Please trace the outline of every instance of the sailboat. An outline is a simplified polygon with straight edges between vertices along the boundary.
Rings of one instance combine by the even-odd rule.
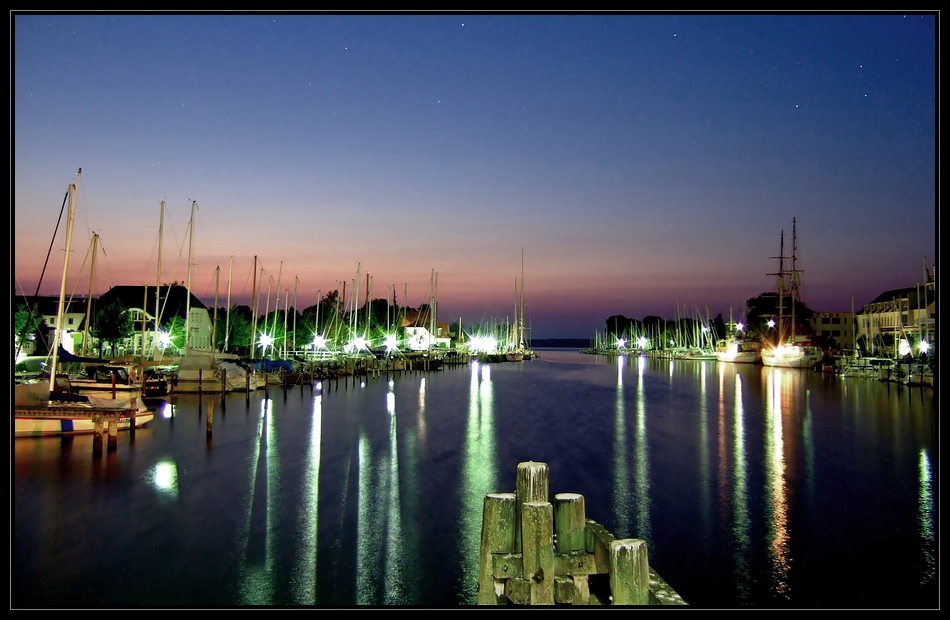
[[[793,217],[792,270],[785,271],[784,242],[784,231],[782,237],[782,244],[779,259],[779,273],[769,275],[778,275],[779,311],[779,321],[777,327],[779,336],[778,345],[762,350],[762,364],[769,367],[798,368],[813,368],[823,360],[823,354],[821,349],[807,342],[807,338],[797,336],[795,325],[795,305],[800,284],[799,275],[800,271],[797,267],[797,243],[796,220]],[[783,314],[786,275],[790,278],[791,310],[790,329],[786,338]]]
[[[81,176],[81,168],[77,173],[75,184],[69,184],[65,254],[50,366],[50,379],[30,384],[19,384],[15,386],[14,418],[14,437],[20,437],[93,433],[106,421],[115,423],[118,430],[140,427],[152,420],[154,415],[146,406],[139,395],[126,399],[83,396],[75,393],[67,376],[58,373],[61,342],[61,327],[63,322],[68,268],[79,181]]]

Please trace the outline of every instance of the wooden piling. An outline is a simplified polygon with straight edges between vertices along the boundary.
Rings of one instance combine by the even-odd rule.
[[[516,484],[516,509],[515,522],[516,526],[515,537],[515,549],[522,547],[521,530],[521,505],[527,502],[548,502],[549,477],[550,473],[547,463],[530,461],[520,463],[517,467]]]
[[[497,493],[486,495],[483,506],[483,514],[480,549],[478,586],[476,602],[480,605],[504,605],[506,601],[504,579],[496,579],[493,575],[493,553],[507,554],[514,551],[515,509],[516,494],[512,493]]]
[[[212,435],[213,422],[214,406],[214,402],[212,399],[208,399],[206,409],[207,413],[206,420],[206,435],[211,438]]]
[[[103,432],[104,430],[102,418],[98,415],[93,417],[94,434],[93,439],[93,454],[98,455],[102,453],[103,445]]]
[[[609,574],[613,605],[649,605],[649,568],[647,554],[647,545],[645,541],[640,539],[619,539],[611,542],[609,547],[610,565]]]
[[[529,594],[528,603],[532,605],[554,605],[554,576],[553,512],[552,505],[546,501],[532,501],[521,504],[521,520],[523,541],[522,552],[523,573],[522,578],[529,582]]]
[[[576,493],[559,493],[554,496],[554,525],[557,548],[557,553],[562,555],[585,552],[585,534],[586,520],[584,496]]]
[[[110,452],[117,450],[117,440],[118,422],[115,417],[111,417],[108,422],[108,449]]]

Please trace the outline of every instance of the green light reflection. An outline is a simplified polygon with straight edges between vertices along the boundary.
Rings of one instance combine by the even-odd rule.
[[[300,513],[300,523],[299,548],[296,558],[296,564],[292,586],[294,604],[312,605],[316,604],[318,587],[317,576],[319,479],[322,423],[322,395],[316,395],[313,400],[313,413],[309,451],[305,465],[302,494],[304,498]]]
[[[271,472],[276,459],[276,451],[269,449],[272,438],[272,401],[265,397],[261,402],[261,411],[259,416],[257,434],[260,440],[255,443],[254,459],[252,457],[249,481],[246,522],[241,536],[242,544],[242,557],[240,595],[241,605],[268,605],[273,603],[275,587],[273,575],[273,547],[272,490],[275,485],[271,479]],[[259,465],[263,462],[265,470],[264,477],[265,508],[264,512],[265,526],[263,561],[258,558],[251,557],[250,548],[259,541],[250,540],[253,534],[251,526],[254,515],[255,499]]]
[[[636,536],[648,542],[648,549],[652,540],[651,535],[649,489],[649,471],[647,435],[646,426],[646,408],[644,383],[645,357],[638,358],[637,407],[636,417],[635,456],[634,476],[635,480],[637,515]]]
[[[474,604],[476,600],[482,511],[485,495],[498,491],[498,485],[495,458],[495,447],[493,412],[493,394],[490,364],[481,364],[476,361],[471,364],[470,394],[465,443],[462,456],[461,489],[461,509],[459,527],[460,537],[459,560],[461,564],[462,581],[459,587],[462,604]]]
[[[403,542],[401,516],[401,505],[399,489],[399,472],[398,443],[395,404],[395,397],[392,382],[387,396],[387,408],[390,414],[390,453],[387,506],[388,510],[385,567],[384,592],[384,604],[401,604],[405,602],[405,586],[401,569],[403,554]]]
[[[920,472],[919,511],[919,518],[924,568],[922,575],[921,584],[926,585],[935,578],[935,560],[933,552],[935,545],[934,522],[934,512],[931,465],[926,449],[921,449],[919,463]]]
[[[614,451],[613,510],[615,517],[616,537],[625,538],[630,536],[630,511],[629,474],[627,451],[627,438],[624,401],[623,374],[625,363],[624,356],[618,356],[617,365],[617,384],[615,404]]]

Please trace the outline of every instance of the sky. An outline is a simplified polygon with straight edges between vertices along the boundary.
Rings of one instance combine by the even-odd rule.
[[[187,261],[192,260],[191,291],[207,305],[250,304],[256,262],[263,300],[304,309],[333,289],[365,298],[369,273],[371,296],[415,307],[436,297],[440,322],[512,321],[523,283],[525,319],[532,338],[590,338],[614,314],[633,318],[738,313],[747,299],[776,290],[779,253],[791,258],[794,219],[803,303],[818,311],[856,311],[886,290],[915,286],[937,262],[936,14],[169,14],[11,14],[12,72],[13,289],[18,294],[39,294],[58,295],[64,270],[65,222],[55,231],[68,186],[81,170],[66,293],[100,295],[113,286],[188,282]],[[98,234],[95,272],[90,258],[93,234]]]

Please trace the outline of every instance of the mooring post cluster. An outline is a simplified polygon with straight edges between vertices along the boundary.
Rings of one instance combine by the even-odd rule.
[[[686,604],[649,568],[646,542],[639,539],[617,539],[598,523],[586,517],[584,496],[576,493],[555,494],[553,505],[549,500],[549,469],[546,463],[529,461],[518,464],[515,493],[488,493],[484,501],[476,604],[483,605],[544,605],[565,604],[586,605],[611,604],[615,605]],[[609,593],[592,593],[590,578],[597,575],[609,585]]]

